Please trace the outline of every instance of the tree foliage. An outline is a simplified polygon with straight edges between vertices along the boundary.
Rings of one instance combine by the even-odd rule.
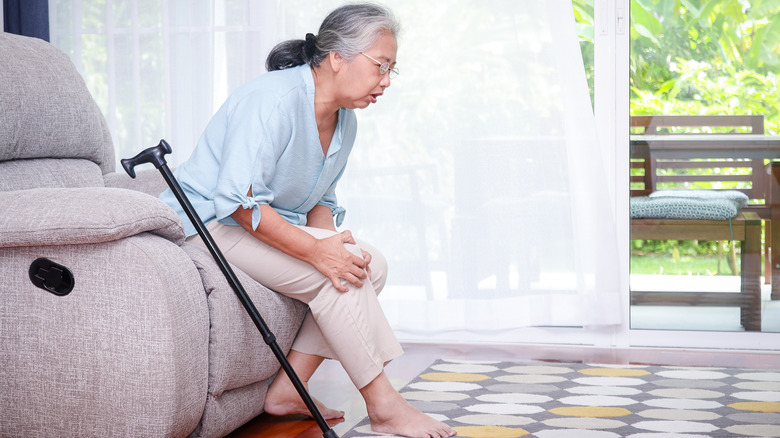
[[[630,66],[631,114],[764,114],[767,132],[780,133],[780,96],[777,92],[778,82],[776,71],[780,65],[780,0],[631,0],[631,45]]]

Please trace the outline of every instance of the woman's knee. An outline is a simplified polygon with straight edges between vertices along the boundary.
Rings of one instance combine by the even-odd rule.
[[[371,254],[371,261],[369,265],[371,272],[371,282],[377,294],[381,292],[386,282],[388,269],[388,264],[384,255],[376,248],[364,241],[356,238],[356,245],[350,244],[343,245],[347,250],[356,255],[362,257],[362,250]],[[300,228],[307,232],[316,238],[321,239],[329,237],[338,233],[334,231],[302,226]]]
[[[377,294],[379,294],[385,285],[387,278],[388,268],[388,264],[387,260],[382,252],[360,240],[358,243],[362,249],[371,254],[371,262],[368,264],[371,271],[371,281],[375,289]]]

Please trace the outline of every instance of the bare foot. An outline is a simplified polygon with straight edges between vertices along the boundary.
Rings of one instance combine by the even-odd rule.
[[[313,416],[293,385],[287,378],[276,378],[268,390],[264,404],[263,410],[270,415],[279,416],[299,414],[305,415],[313,418]],[[313,399],[318,409],[325,420],[341,418],[344,416],[344,412],[327,407],[317,400]],[[308,388],[304,382],[304,387]]]
[[[399,435],[412,438],[440,438],[456,436],[457,432],[449,426],[430,417],[415,408],[396,392],[396,396],[392,396],[385,398],[368,409],[368,413],[372,431],[380,433]]]

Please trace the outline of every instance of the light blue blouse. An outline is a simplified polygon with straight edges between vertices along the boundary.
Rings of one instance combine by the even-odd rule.
[[[337,204],[335,188],[344,170],[355,139],[357,124],[354,110],[343,108],[339,110],[337,126],[326,156],[322,152],[314,111],[314,83],[310,66],[302,66],[266,73],[236,90],[211,119],[189,159],[177,168],[174,173],[182,188],[203,222],[207,223],[215,219],[224,224],[239,225],[229,216],[240,207],[247,209],[267,203],[292,225],[305,225],[308,212],[316,205],[328,206],[336,218],[336,226],[341,225],[346,210]],[[197,232],[169,188],[159,196],[176,211],[182,219],[188,237]],[[253,208],[252,225],[255,230],[261,220],[260,208]],[[252,197],[247,196],[251,187]]]

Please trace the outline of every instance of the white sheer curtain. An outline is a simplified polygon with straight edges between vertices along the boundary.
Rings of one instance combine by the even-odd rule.
[[[403,24],[398,56],[399,76],[376,105],[359,112],[359,138],[337,195],[347,209],[346,228],[383,250],[390,262],[390,280],[380,299],[401,340],[513,341],[521,327],[610,325],[620,323],[619,271],[614,222],[570,0],[453,0],[445,2],[386,0]],[[120,155],[128,156],[164,137],[176,148],[174,164],[186,158],[210,115],[232,89],[263,71],[264,56],[275,42],[316,32],[322,18],[341,1],[159,0],[51,0],[53,42],[72,54],[110,122]]]
[[[110,127],[117,152],[117,160],[130,156],[164,138],[174,147],[174,153],[168,161],[175,165],[186,159],[206,123],[232,90],[263,72],[265,56],[277,39],[283,24],[277,21],[277,1],[271,0],[49,0],[51,41],[71,56],[105,115]]]

